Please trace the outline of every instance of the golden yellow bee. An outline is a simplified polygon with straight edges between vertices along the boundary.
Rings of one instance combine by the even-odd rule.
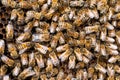
[[[50,26],[50,33],[55,33],[57,25],[57,23],[53,22],[52,22]]]
[[[106,73],[107,71],[104,67],[99,64],[96,64],[95,69],[98,70],[103,73]]]
[[[25,25],[24,32],[31,32],[31,30],[32,30],[34,26],[33,25],[34,21],[31,21],[33,22],[29,22],[26,26]]]
[[[5,64],[3,65],[1,65],[0,68],[0,76],[4,76],[6,74],[8,66]]]
[[[29,54],[29,66],[35,66],[35,57],[34,52],[33,52]]]
[[[17,20],[17,24],[20,25],[24,24],[25,19],[24,14],[25,14],[24,11],[19,9],[17,12],[18,19]]]
[[[67,35],[73,37],[74,38],[78,38],[79,37],[79,33],[73,30],[67,30]]]
[[[69,45],[68,44],[64,44],[64,45],[59,46],[56,48],[57,52],[62,52],[68,49],[69,47]]]
[[[14,30],[12,22],[9,22],[7,26],[6,27],[6,36],[7,40],[12,40],[14,36]]]
[[[26,53],[22,53],[20,56],[22,65],[24,66],[28,65],[28,54]]]
[[[3,62],[9,66],[11,67],[14,66],[14,62],[15,64],[14,60],[13,60],[10,58],[4,55],[2,55],[1,58],[2,62]]]
[[[120,43],[120,31],[117,31],[116,34],[116,40],[119,45]]]
[[[20,54],[22,54],[23,53],[32,47],[34,45],[30,42],[23,42],[25,43],[18,44],[17,49],[18,47],[19,53]]]
[[[58,80],[62,80],[64,76],[64,74],[65,74],[63,70],[61,69],[58,74],[56,79]]]
[[[69,58],[68,68],[70,69],[74,69],[76,64],[76,57],[73,55],[72,54]]]
[[[42,74],[41,76],[40,74],[40,79],[43,80],[48,80],[46,74]]]
[[[26,9],[30,9],[32,7],[29,1],[25,1],[23,0],[19,2],[18,6],[21,8]]]
[[[79,48],[75,48],[77,49],[74,49],[74,52],[76,56],[78,61],[82,61],[82,54]]]
[[[32,67],[27,67],[29,68],[25,68],[18,76],[18,79],[26,79],[28,77],[35,75],[35,73],[32,69]]]
[[[12,58],[15,59],[13,58],[18,58],[19,55],[18,54],[16,47],[16,45],[12,43],[9,43],[8,46],[8,51],[9,51]]]
[[[51,72],[53,69],[53,64],[50,58],[49,59],[48,57],[47,62],[46,72]]]
[[[17,16],[17,9],[13,9],[11,13],[11,15],[10,19],[12,20],[16,20]]]
[[[4,54],[5,47],[5,43],[4,40],[1,39],[0,42],[0,53],[1,55]]]

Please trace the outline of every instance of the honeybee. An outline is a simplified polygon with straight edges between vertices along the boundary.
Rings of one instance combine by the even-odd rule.
[[[40,44],[39,43],[35,43],[35,47],[34,48],[40,52],[40,53],[45,54],[49,51],[51,51],[51,48]]]
[[[18,26],[19,25],[23,25],[25,20],[24,17],[25,19],[24,15],[24,11],[20,10],[18,10],[17,13],[18,18],[17,21]]]
[[[29,22],[26,26],[25,25],[24,32],[31,32],[31,31],[33,28],[34,27],[33,24],[34,21],[31,21],[33,22]]]
[[[116,65],[114,67],[115,72],[120,73],[120,66]]]
[[[99,25],[96,25],[92,26],[88,26],[84,28],[87,35],[88,34],[95,32],[98,32],[99,28]]]
[[[54,9],[50,9],[46,15],[45,13],[45,18],[49,20],[50,19],[52,18],[53,14],[55,11]]]
[[[78,38],[79,37],[79,33],[73,30],[67,30],[67,35],[73,37],[74,38]]]
[[[77,70],[76,75],[77,80],[82,80],[83,78],[83,70]]]
[[[19,74],[18,79],[26,79],[28,77],[35,75],[35,73],[32,69],[32,67],[27,67],[29,68],[26,68]]]
[[[120,57],[120,56],[115,55],[115,56],[110,57],[108,60],[109,63],[115,63]]]
[[[114,0],[114,3],[117,2],[115,5],[115,11],[118,12],[120,11],[120,1],[118,1]]]
[[[2,55],[1,58],[2,61],[6,64],[11,67],[14,66],[14,62],[15,64],[14,60],[13,60],[8,57],[4,55]]]
[[[120,31],[117,31],[116,34],[116,40],[119,45],[120,43]]]
[[[86,36],[85,43],[85,49],[86,47],[89,51],[91,49],[92,45],[91,46],[92,42],[91,38],[86,39],[88,38]]]
[[[78,62],[76,65],[75,69],[76,67],[76,69],[83,68],[85,67],[85,63],[83,62]]]
[[[66,76],[65,80],[71,80],[73,76],[73,75],[74,74],[70,73]]]
[[[60,55],[59,58],[61,61],[61,62],[65,62],[63,61],[67,60],[71,53],[71,51],[72,50],[68,49]]]
[[[114,79],[115,71],[112,64],[108,64],[107,67],[108,70],[107,73],[109,76],[109,78],[111,77],[112,78],[113,77]],[[109,80],[109,79],[108,79],[108,80]]]
[[[3,78],[3,80],[11,80],[9,76],[10,75],[4,75]]]
[[[50,26],[50,33],[55,33],[57,25],[57,23],[53,22],[52,22]]]
[[[55,66],[59,65],[59,61],[56,54],[54,53],[56,52],[52,52],[49,54],[49,58],[50,57],[53,64]]]
[[[35,66],[35,57],[34,52],[33,52],[29,54],[29,66]]]
[[[56,78],[58,80],[62,80],[64,76],[64,73],[62,69],[61,69],[58,74]]]
[[[70,1],[70,6],[73,7],[79,7],[83,6],[84,2],[85,1],[82,0],[78,1]]]
[[[107,71],[104,67],[99,64],[96,64],[95,69],[100,71],[101,72],[105,74]]]
[[[43,17],[43,12],[35,12],[34,14],[34,18],[38,20],[42,19]]]
[[[55,13],[52,18],[52,21],[57,22],[59,18],[60,14],[59,13]]]
[[[10,21],[6,27],[6,36],[7,40],[12,40],[14,35],[14,30],[12,22],[11,23]]]
[[[114,29],[113,25],[107,22],[105,25],[105,27],[109,30],[113,30]]]
[[[51,76],[56,76],[58,74],[59,70],[57,68],[53,68],[51,72]]]
[[[108,20],[111,20],[114,13],[114,9],[110,7],[109,9],[108,16]]]
[[[28,65],[28,54],[26,53],[22,53],[20,56],[22,65],[24,66]]]
[[[110,43],[114,43],[115,41],[115,39],[110,37],[106,37],[106,42]]]
[[[57,4],[59,4],[58,1],[59,0],[52,0],[52,8],[56,8],[54,9],[58,8],[59,5]]]
[[[94,18],[97,19],[99,18],[99,14],[96,8],[95,7],[92,11],[93,15],[94,13]],[[95,0],[91,0],[93,1]]]
[[[58,28],[57,26],[56,31],[59,31],[57,32],[64,30],[65,29],[69,30],[67,29],[72,29],[72,25],[70,23],[66,22],[59,22],[58,24]]]
[[[23,42],[25,43],[18,44],[17,49],[18,47],[19,53],[20,54],[21,54],[25,52],[25,51],[29,49],[34,45],[30,42]]]
[[[50,58],[49,59],[48,57],[47,62],[46,72],[51,72],[53,69],[53,64]]]
[[[45,67],[44,61],[41,54],[40,53],[36,53],[35,55],[35,59],[39,68],[41,68]]]
[[[118,49],[118,46],[116,44],[110,43],[106,43],[107,47],[108,47],[114,50]]]
[[[107,34],[107,29],[106,28],[102,28],[101,30],[100,39],[103,41],[105,41]]]
[[[1,55],[4,54],[5,47],[5,43],[4,40],[1,39],[0,42],[0,53]]]
[[[8,51],[9,51],[11,56],[13,59],[18,58],[19,54],[18,56],[17,50],[15,44],[11,43],[9,43],[8,46]]]
[[[14,76],[18,76],[18,75],[20,72],[21,68],[21,64],[18,62],[17,62],[15,67],[12,72],[13,77]]]
[[[93,49],[97,52],[99,52],[101,48],[100,47],[100,41],[98,39],[96,42],[95,49]]]
[[[47,1],[45,0],[38,0],[38,4],[41,5],[42,5]]]
[[[37,1],[32,1],[34,2],[31,2],[32,9],[36,11],[37,11],[41,8],[40,7]]]
[[[100,72],[99,73],[98,75],[99,79],[97,80],[104,80],[105,78],[104,74]]]
[[[90,51],[85,48],[81,48],[80,50],[82,54],[89,58],[90,59],[92,59],[93,55]]]
[[[26,9],[30,9],[32,7],[29,1],[20,1],[18,5],[20,8]]]
[[[70,69],[74,69],[75,67],[76,61],[76,57],[73,55],[72,54],[69,58],[68,68]]]
[[[27,10],[26,15],[25,21],[27,22],[31,20],[33,17],[34,19],[34,15],[35,11],[28,11]]]
[[[33,34],[32,37],[32,41],[35,42],[48,42],[50,39],[50,35],[48,34]]]
[[[42,74],[41,76],[40,74],[40,79],[43,80],[48,80],[46,74]]]
[[[120,13],[118,13],[114,15],[112,17],[113,20],[120,20]]]
[[[39,76],[40,74],[40,70],[39,66],[35,66],[34,69],[34,70],[36,74],[36,76]]]
[[[59,44],[64,44],[65,42],[65,36],[63,34],[62,32],[59,38]]]
[[[89,67],[88,70],[88,76],[90,79],[93,75],[95,71],[93,67]]]
[[[109,53],[111,55],[118,55],[119,54],[118,50],[114,50],[106,46],[106,50],[108,54]]]
[[[0,78],[6,74],[8,66],[6,65],[1,65],[0,68]]]
[[[82,61],[82,54],[79,48],[76,48],[74,51],[74,52],[76,55],[78,61]]]
[[[107,55],[105,46],[106,45],[102,44],[100,46],[100,53],[104,56],[106,56]]]
[[[64,44],[64,45],[59,46],[56,48],[57,52],[62,52],[68,49],[69,47],[69,45],[68,44]]]
[[[88,64],[90,61],[87,57],[83,56],[82,57],[82,61],[86,64]]]
[[[11,15],[10,19],[12,20],[16,20],[17,16],[17,9],[13,9],[11,13]]]

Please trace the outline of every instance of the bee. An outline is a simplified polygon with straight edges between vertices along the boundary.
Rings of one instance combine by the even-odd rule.
[[[97,52],[99,52],[101,48],[100,49],[101,45],[100,47],[100,41],[98,39],[96,42],[95,49],[93,49]]]
[[[18,54],[15,44],[11,43],[9,43],[8,46],[8,51],[9,51],[11,56],[13,59],[18,58],[19,55]]]
[[[64,45],[59,46],[56,48],[57,52],[62,52],[68,49],[69,47],[69,45],[68,44],[64,44]]]
[[[14,60],[13,60],[10,58],[4,55],[2,55],[1,58],[2,62],[3,62],[9,66],[11,67],[14,66],[14,62],[15,64]]]
[[[23,53],[32,47],[33,44],[30,42],[23,42],[25,43],[18,44],[17,49],[18,47],[19,53],[20,54],[22,54]]]
[[[91,38],[86,39],[88,38],[86,36],[85,43],[85,49],[86,47],[89,51],[91,49],[92,45],[91,46],[92,42]]]
[[[74,25],[78,27],[83,24],[83,20],[79,17],[77,17],[79,16],[75,17],[75,19],[73,23]]]
[[[52,21],[57,22],[59,18],[60,14],[59,13],[55,13],[52,18]]]
[[[114,68],[112,64],[108,64],[107,66],[108,72],[107,73],[109,76],[109,78],[111,77],[112,78],[113,77],[114,79],[115,72]],[[108,80],[109,80],[109,79],[108,79]]]
[[[55,80],[55,77],[50,77],[49,80]]]
[[[104,68],[104,67],[99,64],[96,64],[95,69],[99,71],[104,74],[108,71]]]
[[[31,32],[31,30],[32,30],[34,26],[33,25],[34,21],[31,21],[33,22],[29,22],[26,26],[25,25],[24,32]]]
[[[102,44],[100,46],[100,53],[104,56],[106,56],[107,55],[105,46],[106,45]]]
[[[78,61],[82,61],[82,54],[79,48],[75,48],[77,49],[74,49],[74,53],[76,54],[76,57]]]
[[[1,39],[0,42],[0,53],[1,55],[4,54],[5,47],[5,43],[4,40]]]
[[[32,41],[35,42],[48,42],[50,39],[50,34],[46,34],[48,33],[44,34],[33,34],[32,37]]]
[[[120,31],[117,31],[116,34],[116,40],[119,45],[120,43]]]
[[[1,65],[0,68],[0,77],[5,75],[7,71],[8,66],[4,64],[5,65]]]
[[[67,60],[71,53],[71,49],[68,49],[60,55],[59,58],[61,61],[61,62],[65,62],[63,61]]]
[[[45,67],[45,66],[44,62],[43,57],[40,53],[36,53],[35,55],[35,59],[39,68],[41,68]]]
[[[96,43],[96,35],[92,34],[91,34],[89,38],[91,38],[87,41],[90,43],[91,41],[91,47],[95,47]],[[89,43],[89,45],[90,45],[90,44]],[[88,49],[89,49],[89,48],[88,47]]]
[[[32,77],[30,80],[38,80],[39,78],[40,77],[35,75],[33,76]]]
[[[90,59],[92,59],[93,55],[90,51],[85,48],[81,48],[80,50],[82,54],[89,58]]]
[[[54,53],[56,52],[52,52],[49,54],[49,58],[50,57],[53,64],[55,66],[59,65],[59,61],[60,63],[59,59],[58,59],[56,54]]]
[[[109,9],[108,16],[108,20],[111,20],[114,13],[114,9],[110,7]]]
[[[67,35],[73,37],[74,38],[78,38],[79,37],[79,33],[73,30],[67,30]]]
[[[33,23],[33,24],[34,27],[38,27],[39,25],[39,21],[38,20],[34,20]]]
[[[49,20],[49,18],[50,20],[55,12],[55,10],[54,9],[50,9],[46,15],[45,13],[45,18]]]
[[[13,70],[12,73],[13,76],[18,76],[20,72],[21,68],[21,66],[20,62],[17,62],[16,65]]]
[[[90,79],[93,75],[95,71],[93,67],[89,67],[88,70],[88,76]]]
[[[35,66],[35,57],[34,52],[33,52],[29,54],[29,66]]]
[[[39,5],[43,5],[46,1],[47,0],[39,0],[37,1]]]
[[[11,80],[9,76],[10,75],[4,75],[3,78],[3,80]]]
[[[97,80],[104,80],[105,78],[104,74],[100,72],[99,73],[98,75],[99,79]]]
[[[108,60],[109,63],[115,63],[120,57],[120,56],[115,55],[115,56],[110,57]]]
[[[40,7],[37,1],[36,2],[32,2],[31,4],[32,8],[34,11],[38,11],[40,8]]]
[[[56,31],[60,32],[61,31],[67,29],[65,30],[72,29],[72,25],[70,23],[66,22],[59,22],[58,24],[58,28],[57,26]]]
[[[68,16],[68,17],[71,21],[75,15],[75,10],[74,10],[70,11],[70,12]]]
[[[61,69],[58,74],[56,78],[58,80],[62,80],[64,76],[65,73],[64,73],[62,69]]]
[[[53,68],[51,72],[51,76],[56,76],[58,74],[59,70],[57,68]]]
[[[107,22],[105,25],[105,27],[109,30],[113,30],[114,29],[113,25]]]
[[[83,0],[78,0],[80,1],[70,1],[70,6],[73,7],[79,7],[83,6],[84,2]]]
[[[57,27],[57,23],[53,22],[52,22],[50,26],[50,33],[55,33]]]
[[[96,25],[92,26],[88,26],[84,28],[87,35],[88,34],[95,32],[98,32],[99,28],[99,25]]]
[[[118,1],[114,0],[114,3],[117,2],[115,5],[115,12],[119,12],[120,10],[120,1]]]
[[[26,14],[25,21],[28,22],[33,18],[34,18],[35,11],[27,11]]]
[[[6,27],[6,39],[8,40],[12,40],[14,35],[14,30],[12,22],[9,22],[7,26]]]
[[[115,39],[110,37],[106,37],[106,42],[110,43],[114,43],[115,41]]]
[[[99,20],[101,24],[102,23],[106,23],[108,21],[107,14],[106,16],[105,14],[101,16]]]
[[[17,15],[18,16],[17,23],[19,25],[23,25],[25,20],[24,13],[25,15],[24,11],[20,10],[18,10]]]
[[[106,50],[108,54],[109,53],[111,55],[118,55],[119,54],[118,50],[114,50],[106,46]]]
[[[53,64],[50,58],[49,59],[48,57],[47,62],[46,72],[51,72],[53,69]]]
[[[65,42],[65,37],[63,33],[62,32],[59,38],[59,44],[64,44]]]
[[[58,6],[59,3],[57,2],[60,0],[52,0],[52,6],[51,4],[52,8],[56,8],[54,9],[58,8],[59,4]]]
[[[69,58],[68,68],[70,69],[74,69],[76,64],[76,57],[73,55],[72,54]]]
[[[38,20],[42,19],[43,17],[43,12],[35,12],[34,14],[34,18]]]
[[[96,8],[95,7],[92,11],[93,15],[94,13],[94,18],[97,19],[99,19],[99,14]],[[93,1],[95,0],[91,0]]]
[[[30,2],[26,1],[20,1],[18,5],[19,7],[25,9],[29,9],[33,7],[31,5]]]
[[[76,69],[83,68],[85,67],[85,63],[83,62],[78,62],[76,65],[75,69],[76,67]]]
[[[69,73],[65,79],[66,80],[71,80],[73,76],[72,73]]]
[[[107,47],[108,47],[114,50],[118,49],[118,46],[116,44],[110,43],[106,43]]]
[[[29,68],[26,68],[19,74],[18,79],[26,79],[28,77],[35,75],[35,73],[32,69],[32,67],[27,67]]]
[[[22,65],[24,66],[28,65],[28,54],[26,53],[22,53],[20,56]]]
[[[44,13],[46,13],[48,9],[48,4],[46,3],[47,4],[43,4],[41,8],[41,11]]]
[[[120,66],[116,65],[114,67],[115,72],[120,73]]]
[[[84,80],[88,79],[88,74],[85,68],[83,71],[83,78]]]
[[[50,53],[51,49],[51,48],[44,45],[38,44],[40,43],[35,43],[35,47],[34,48],[40,52],[40,53],[45,54],[49,51]]]
[[[11,13],[10,21],[11,20],[16,20],[17,16],[17,12],[18,10],[17,9],[13,9]]]
[[[87,57],[83,56],[82,57],[82,61],[86,64],[88,64],[90,61]]]
[[[115,20],[113,20],[112,23],[113,26],[116,27],[117,27],[117,21]]]
[[[82,80],[83,78],[83,70],[79,69],[81,70],[77,70],[76,75],[77,80]]]
[[[43,80],[48,80],[46,74],[42,74],[41,76],[40,74],[40,79]]]
[[[39,66],[35,66],[34,69],[36,77],[37,76],[41,75],[40,74],[40,70]]]
[[[120,20],[120,13],[118,13],[114,15],[112,17],[113,20]]]
[[[107,34],[107,29],[106,28],[102,28],[101,31],[100,35],[100,39],[103,41],[105,41]]]
[[[60,37],[60,33],[57,33],[57,34],[53,36],[51,41],[50,44],[52,48],[56,48],[57,45]]]

